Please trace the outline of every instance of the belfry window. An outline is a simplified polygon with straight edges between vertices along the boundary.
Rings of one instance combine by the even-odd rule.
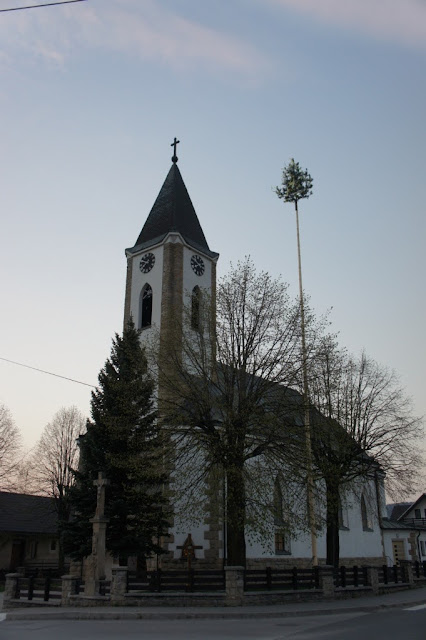
[[[192,291],[191,308],[191,327],[196,331],[201,331],[201,302],[202,294],[200,288],[196,285]]]
[[[147,282],[143,288],[141,292],[140,299],[140,324],[139,328],[145,328],[151,326],[152,318],[152,304],[153,294],[151,286]]]

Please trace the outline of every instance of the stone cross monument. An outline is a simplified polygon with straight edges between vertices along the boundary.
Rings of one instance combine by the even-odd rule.
[[[97,503],[95,515],[90,521],[93,527],[92,546],[92,553],[87,560],[86,568],[85,596],[93,596],[99,594],[99,581],[105,579],[106,540],[106,527],[109,519],[104,516],[105,502],[105,490],[109,482],[104,476],[103,472],[99,472],[98,477],[93,483],[97,488]]]

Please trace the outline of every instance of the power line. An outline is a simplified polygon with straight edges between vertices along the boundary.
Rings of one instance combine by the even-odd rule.
[[[0,12],[8,12],[28,9],[45,7],[50,6],[67,4],[86,1],[88,0],[61,0],[59,1],[51,2],[40,4],[10,8],[4,9],[0,9]]]
[[[64,379],[76,383],[94,388],[98,388],[96,386],[83,382],[64,376],[54,373],[50,372],[18,362],[1,357],[0,356],[0,360],[37,371],[45,374]]]

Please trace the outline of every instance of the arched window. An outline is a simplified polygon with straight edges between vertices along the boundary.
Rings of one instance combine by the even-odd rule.
[[[199,286],[195,286],[192,291],[191,306],[191,326],[193,330],[200,331],[201,329],[201,304],[202,294]]]
[[[141,292],[140,299],[140,311],[139,315],[140,319],[140,324],[139,328],[145,328],[151,326],[152,318],[152,303],[153,295],[151,286],[147,282],[143,288]]]
[[[372,529],[371,522],[369,518],[369,514],[368,512],[367,505],[364,494],[362,494],[361,497],[361,512],[362,526],[364,531],[371,531]]]
[[[281,487],[279,481],[277,477],[274,484],[274,501],[273,505],[274,509],[274,521],[275,525],[283,525],[283,497]]]
[[[273,510],[275,530],[274,543],[275,541],[275,555],[290,555],[291,553],[290,543],[288,513],[287,508],[284,504],[282,491],[279,479],[277,477],[274,483]]]

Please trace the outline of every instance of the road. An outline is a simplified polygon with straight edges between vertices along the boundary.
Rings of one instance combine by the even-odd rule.
[[[365,613],[359,612],[329,615],[263,619],[239,619],[211,620],[201,619],[179,620],[55,621],[0,621],[0,640],[45,640],[141,640],[240,640],[379,640],[383,638],[387,640],[426,640],[426,604],[421,607],[416,607]]]

